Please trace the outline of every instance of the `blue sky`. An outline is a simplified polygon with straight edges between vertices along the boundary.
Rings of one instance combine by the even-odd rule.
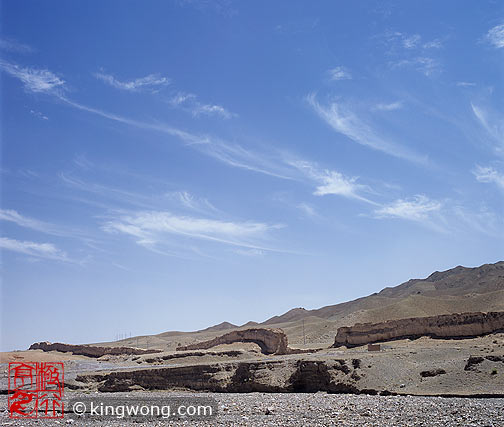
[[[504,259],[504,5],[500,2],[397,2],[335,2],[129,1],[43,2],[2,1],[1,63],[2,81],[2,207],[2,349],[25,348],[35,341],[93,342],[113,340],[118,333],[132,335],[203,328],[226,320],[237,324],[263,320],[294,307],[316,308],[363,296],[400,282],[458,265],[475,266]]]

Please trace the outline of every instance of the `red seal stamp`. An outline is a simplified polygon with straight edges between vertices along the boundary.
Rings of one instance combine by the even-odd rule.
[[[64,388],[64,365],[60,362],[11,362],[9,365],[9,388],[8,406],[10,418],[63,418],[64,414],[63,410],[64,408],[63,398]]]

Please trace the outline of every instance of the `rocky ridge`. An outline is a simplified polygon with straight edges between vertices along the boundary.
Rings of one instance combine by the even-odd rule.
[[[75,355],[81,355],[89,357],[98,358],[107,355],[141,355],[161,352],[161,350],[153,349],[144,349],[129,347],[108,347],[85,345],[76,345],[61,343],[52,343],[45,341],[47,342],[41,342],[35,343],[30,346],[29,350],[37,350],[39,349],[48,352],[48,351],[71,352]]]
[[[465,313],[403,319],[377,323],[370,323],[358,324],[348,327],[340,327],[337,332],[333,348],[342,346],[353,347],[372,343],[425,336],[448,339],[476,337],[504,330],[504,312],[479,313]]]

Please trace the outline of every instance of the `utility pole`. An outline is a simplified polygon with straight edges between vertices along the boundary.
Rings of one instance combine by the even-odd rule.
[[[303,317],[302,321],[303,331],[303,344],[306,345],[305,329],[305,321]]]

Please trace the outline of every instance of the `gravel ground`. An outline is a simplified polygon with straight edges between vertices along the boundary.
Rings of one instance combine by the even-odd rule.
[[[121,420],[91,421],[83,421],[73,414],[66,414],[63,420],[12,420],[8,418],[5,395],[1,400],[0,415],[0,426],[42,426],[69,425],[115,426],[140,425],[152,426],[175,425],[208,426],[218,425],[229,426],[393,426],[504,426],[504,399],[444,398],[437,397],[342,395],[320,393],[310,394],[265,394],[261,393],[239,394],[189,393],[164,392],[146,393],[114,393],[112,397],[159,399],[207,397],[215,399],[218,405],[218,417],[199,421],[187,419],[142,422]],[[89,394],[67,393],[67,398],[91,397]],[[92,398],[111,397],[112,395],[95,394]]]

